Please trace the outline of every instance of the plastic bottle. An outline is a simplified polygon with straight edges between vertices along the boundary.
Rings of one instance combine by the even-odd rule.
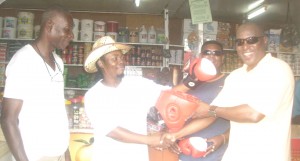
[[[147,43],[147,31],[144,25],[142,25],[141,29],[140,27],[139,36],[139,42],[142,43]]]
[[[138,38],[139,40],[139,29],[137,28],[133,29],[131,29],[129,35],[129,42],[134,43],[138,43],[139,42]]]
[[[154,26],[151,26],[149,30],[147,39],[148,43],[150,43],[155,44],[156,42],[156,32]]]
[[[163,29],[159,28],[157,29],[156,30],[156,34],[157,42],[158,44],[162,44],[166,43],[165,40],[165,34]]]
[[[79,103],[79,100],[76,98],[72,98],[74,99],[71,99],[73,110],[73,127],[74,129],[78,129],[79,127],[79,107],[80,107],[78,103]]]
[[[65,103],[65,107],[67,112],[69,124],[69,128],[72,129],[73,127],[73,108],[71,107],[71,103],[72,104],[70,100],[66,100]]]

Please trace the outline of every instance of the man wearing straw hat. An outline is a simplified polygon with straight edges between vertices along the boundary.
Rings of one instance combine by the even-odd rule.
[[[108,36],[104,36],[96,41],[91,52],[87,58],[84,65],[85,70],[90,73],[94,73],[98,71],[103,75],[103,79],[96,83],[85,95],[85,105],[86,111],[94,129],[94,135],[95,141],[93,145],[94,152],[93,155],[93,161],[105,160],[106,161],[118,161],[122,160],[139,161],[144,161],[148,160],[148,154],[147,145],[155,147],[162,146],[162,140],[165,136],[159,134],[147,135],[146,126],[146,117],[150,107],[154,106],[162,90],[169,89],[172,87],[159,85],[148,79],[142,77],[124,76],[125,63],[124,56],[132,47],[124,44],[116,43],[113,39]],[[189,90],[185,85],[181,84],[172,89],[183,91]],[[209,123],[203,123],[204,126]]]

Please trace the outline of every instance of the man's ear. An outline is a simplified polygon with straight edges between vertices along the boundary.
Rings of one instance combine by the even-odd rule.
[[[97,64],[99,68],[103,69],[104,67],[104,65],[102,61],[100,60],[102,59],[98,59],[96,63],[96,66]]]
[[[268,44],[268,37],[266,36],[263,37],[264,44]]]
[[[54,24],[52,20],[51,19],[47,21],[46,24],[46,30],[49,32],[51,32],[52,29]]]

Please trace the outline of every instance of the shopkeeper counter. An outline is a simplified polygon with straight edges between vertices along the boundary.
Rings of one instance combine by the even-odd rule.
[[[93,130],[91,129],[72,129],[70,130],[71,134],[70,139],[70,143],[69,148],[72,161],[90,161],[92,156],[92,149],[93,145],[90,145],[90,140],[93,136]]]

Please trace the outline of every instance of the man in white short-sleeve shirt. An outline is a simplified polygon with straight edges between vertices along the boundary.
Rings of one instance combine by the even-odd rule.
[[[290,137],[291,117],[293,101],[294,83],[294,79],[292,71],[288,64],[283,61],[272,56],[270,53],[266,54],[265,49],[267,42],[267,38],[264,34],[262,28],[255,24],[251,23],[241,24],[237,31],[236,38],[236,45],[237,53],[244,63],[242,67],[233,71],[226,79],[222,90],[210,106],[203,102],[197,112],[198,117],[212,116],[225,118],[231,121],[230,135],[228,148],[223,157],[222,161],[290,161]]]

